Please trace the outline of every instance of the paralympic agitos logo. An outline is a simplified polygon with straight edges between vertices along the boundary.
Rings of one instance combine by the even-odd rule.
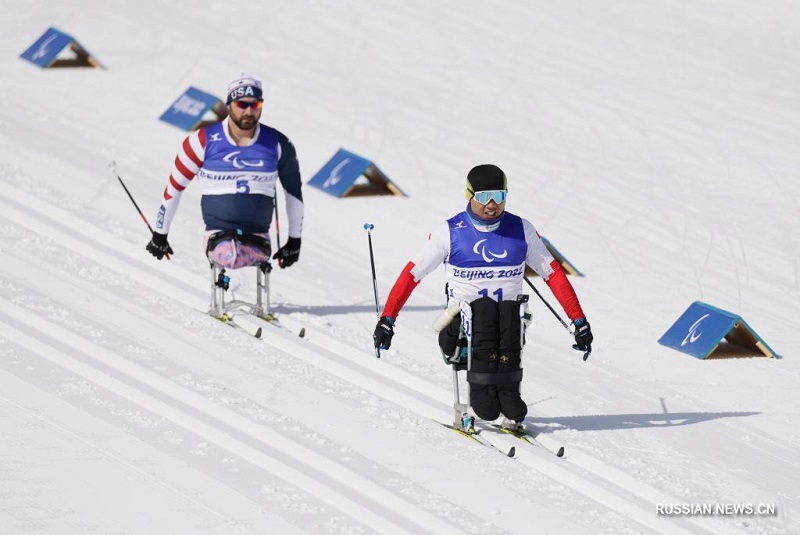
[[[483,260],[488,263],[492,263],[497,259],[503,259],[508,256],[508,252],[504,249],[502,253],[496,253],[487,250],[485,243],[488,239],[483,239],[476,242],[473,248],[473,252],[482,256]]]
[[[692,324],[688,331],[686,336],[681,343],[681,347],[695,342],[701,337],[702,333],[698,331],[700,325],[704,320],[710,316],[710,314],[705,314]]]
[[[234,151],[230,153],[223,157],[223,161],[230,163],[237,169],[242,169],[246,167],[260,167],[264,165],[264,161],[260,159],[258,161],[254,161],[240,160],[237,156],[242,151]]]

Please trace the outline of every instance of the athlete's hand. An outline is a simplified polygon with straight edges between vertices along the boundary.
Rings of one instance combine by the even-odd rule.
[[[174,252],[168,242],[166,234],[161,234],[153,232],[152,238],[146,247],[147,251],[159,260],[161,260],[165,255],[169,258]]]
[[[300,252],[301,239],[289,237],[285,245],[280,248],[273,256],[273,259],[277,259],[280,267],[283,268],[289,267],[298,261]]]
[[[574,349],[585,352],[591,352],[591,345],[593,341],[593,337],[590,326],[586,318],[579,318],[573,322],[575,329],[573,334],[576,342],[573,346]]]
[[[376,349],[389,349],[391,345],[391,341],[394,334],[393,326],[394,320],[390,317],[385,316],[380,318],[376,326],[373,336],[374,342]]]

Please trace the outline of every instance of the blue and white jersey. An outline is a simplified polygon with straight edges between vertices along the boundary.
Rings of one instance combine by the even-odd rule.
[[[512,214],[505,213],[494,232],[485,232],[474,224],[465,211],[447,221],[450,243],[449,254],[445,261],[449,298],[473,300],[480,296],[492,297],[496,301],[515,298],[521,287],[519,281],[524,274],[527,245],[521,218]]]
[[[207,127],[205,153],[203,163],[196,175],[203,195],[250,194],[260,194],[274,197],[278,178],[278,135],[276,129],[259,125],[254,143],[244,146],[238,146],[229,140],[224,122],[220,122]]]
[[[194,132],[185,139],[175,159],[174,166],[164,193],[164,199],[156,219],[155,232],[167,234],[185,188],[195,179],[199,182],[202,194],[201,207],[206,230],[239,230],[255,233],[268,233],[273,213],[277,181],[280,181],[286,194],[286,210],[289,222],[288,236],[301,238],[303,214],[302,185],[295,149],[287,137],[275,129],[262,124],[257,125],[255,136],[247,144],[240,146],[231,138],[228,129],[229,117],[222,121]]]
[[[499,301],[514,299],[523,292],[523,281],[526,263],[546,279],[553,271],[553,259],[533,225],[527,220],[506,211],[498,222],[487,225],[473,218],[465,211],[456,215],[434,229],[430,235],[430,239],[412,260],[411,273],[416,281],[420,281],[442,263],[445,265],[449,299],[471,301],[483,296]]]

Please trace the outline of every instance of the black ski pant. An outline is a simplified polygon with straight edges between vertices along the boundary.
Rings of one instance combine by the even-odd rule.
[[[522,421],[527,413],[527,405],[520,397],[520,385],[522,376],[521,361],[521,323],[519,315],[519,303],[515,301],[505,301],[497,302],[487,297],[482,297],[470,303],[473,312],[472,357],[471,368],[468,372],[467,379],[470,385],[470,405],[479,418],[490,421],[497,419],[501,413],[508,419]],[[465,340],[459,340],[461,321],[460,315],[454,318],[448,326],[439,333],[439,345],[444,354],[452,356],[459,346],[465,344]]]

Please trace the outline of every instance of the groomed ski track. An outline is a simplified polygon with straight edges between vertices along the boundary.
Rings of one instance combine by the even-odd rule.
[[[490,437],[502,445],[517,447],[517,459],[506,459],[487,448],[478,447],[429,421],[451,419],[451,392],[314,328],[302,340],[291,334],[300,326],[284,316],[286,331],[242,315],[239,321],[246,327],[264,326],[262,341],[246,337],[197,312],[207,306],[208,281],[169,262],[157,263],[143,251],[54,205],[5,182],[0,201],[5,224],[28,234],[52,254],[79,255],[74,268],[95,271],[97,285],[66,273],[53,273],[45,257],[21,248],[9,251],[4,261],[18,277],[3,284],[23,290],[19,299],[0,298],[3,338],[40,361],[63,369],[116,399],[199,438],[261,472],[278,479],[327,508],[320,521],[338,520],[374,532],[461,533],[466,525],[489,531],[515,531],[514,519],[502,514],[488,516],[470,487],[504,495],[510,511],[531,506],[517,480],[503,487],[482,476],[482,470],[496,470],[534,481],[540,487],[556,489],[562,500],[581,499],[596,503],[597,521],[609,528],[620,525],[616,515],[637,523],[641,531],[660,534],[715,532],[716,520],[701,517],[667,518],[656,516],[652,504],[681,501],[568,444],[566,457],[560,460],[542,448],[527,447],[514,437],[499,435]],[[112,331],[122,344],[141,345],[146,353],[162,357],[139,361],[91,338],[91,325]],[[437,463],[452,466],[453,479],[441,482],[424,477],[424,466],[414,465],[415,449],[432,449]],[[329,383],[332,394],[321,406],[318,394],[287,378],[295,369],[314,370],[320,381]],[[244,531],[259,532],[259,522],[292,523],[290,515],[282,519],[278,510],[267,518],[228,518],[228,524]],[[147,304],[123,297],[117,287],[135,284],[150,290]],[[78,310],[83,318],[70,318],[78,327],[71,330],[55,319],[66,310]],[[53,303],[49,299],[57,285],[62,296],[69,287],[70,303]],[[355,401],[334,394],[342,382],[358,394]],[[270,415],[260,419],[244,408],[256,408]],[[542,444],[553,447],[558,444],[544,435]],[[395,466],[394,472],[378,469],[374,465]],[[14,373],[7,361],[2,369]],[[566,507],[551,514],[565,514]]]

